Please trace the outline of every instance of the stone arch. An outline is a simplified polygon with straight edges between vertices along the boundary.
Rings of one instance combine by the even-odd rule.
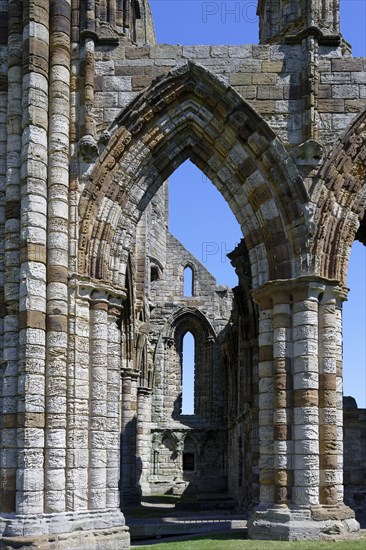
[[[189,296],[193,297],[195,294],[197,274],[197,269],[193,262],[189,261],[185,261],[182,265],[183,271],[183,292],[184,296]],[[186,294],[187,277],[188,275],[188,281],[190,284],[190,292]]]
[[[183,355],[183,340],[185,335],[189,332],[193,335],[194,341],[195,356],[194,379],[194,415],[198,415],[201,418],[209,419],[212,414],[212,400],[210,399],[214,382],[215,370],[215,366],[214,359],[217,346],[217,340],[215,332],[211,324],[204,314],[197,309],[184,307],[178,310],[171,318],[167,324],[166,330],[167,338],[174,342],[174,348],[178,363],[180,363],[181,371],[183,375],[182,353]],[[182,413],[182,393],[177,401],[175,410],[176,418],[180,418]]]
[[[344,134],[337,142],[320,171],[319,178],[311,193],[311,198],[315,205],[315,229],[313,249],[313,254],[316,263],[315,268],[318,274],[329,279],[335,279],[345,285],[350,251],[355,238],[359,238],[362,242],[366,242],[366,224],[364,218],[366,203],[366,109],[353,121]]]
[[[168,322],[166,328],[166,333],[167,337],[175,340],[187,332],[193,332],[201,336],[202,338],[216,340],[216,336],[214,328],[204,314],[196,308],[183,307],[178,310],[171,318]]]
[[[94,278],[108,279],[117,284],[124,284],[124,266],[135,227],[145,207],[160,186],[182,162],[190,158],[216,186],[230,206],[243,230],[250,256],[254,288],[271,279],[294,277],[307,272],[307,245],[308,223],[305,205],[308,199],[307,192],[297,169],[280,141],[264,120],[231,88],[206,70],[190,62],[158,79],[123,111],[110,128],[112,137],[93,168],[80,200],[79,272]]]

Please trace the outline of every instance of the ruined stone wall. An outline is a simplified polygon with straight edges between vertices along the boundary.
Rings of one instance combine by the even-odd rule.
[[[229,318],[232,304],[232,293],[227,287],[217,286],[215,279],[195,257],[171,234],[166,232],[166,261],[161,267],[158,278],[150,283],[149,299],[152,309],[150,320],[150,337],[156,345],[154,352],[154,381],[151,402],[151,451],[149,483],[151,492],[160,492],[191,493],[226,490],[226,430],[222,428],[226,406],[226,399],[218,347]],[[181,357],[183,336],[188,330],[195,336],[195,415],[182,415],[182,366]],[[193,274],[193,296],[184,296],[184,268],[191,267]],[[193,455],[193,469],[184,471],[185,453]],[[213,455],[208,450],[212,447]]]
[[[249,536],[282,539],[356,536],[358,526],[350,509],[343,505],[342,464],[342,398],[341,307],[344,300],[349,249],[365,213],[365,59],[351,58],[347,45],[333,31],[328,18],[319,17],[316,2],[299,4],[301,22],[307,5],[315,27],[300,29],[299,36],[281,36],[280,44],[229,46],[156,46],[146,1],[140,4],[146,27],[137,22],[135,3],[117,1],[80,3],[76,0],[0,1],[0,22],[0,281],[2,292],[0,314],[1,461],[0,530],[3,545],[16,548],[25,544],[82,548],[102,546],[129,548],[129,536],[121,510],[149,487],[149,443],[154,432],[174,438],[174,450],[164,444],[164,481],[180,470],[187,435],[187,454],[196,453],[197,472],[209,472],[209,480],[227,481],[226,434],[218,430],[227,403],[234,407],[231,449],[240,462],[246,439],[254,446],[257,437],[249,415],[241,420],[240,378],[244,349],[237,338],[238,353],[224,352],[236,383],[223,395],[222,373],[218,367],[219,333],[224,327],[230,291],[219,289],[199,265],[196,272],[203,274],[200,296],[168,303],[169,287],[158,293],[170,255],[188,257],[185,251],[156,225],[149,243],[150,227],[159,218],[163,200],[158,191],[175,168],[190,156],[222,192],[244,231],[255,298],[258,308],[258,369],[259,507],[249,525]],[[197,330],[205,367],[200,385],[212,394],[204,393],[193,420],[179,415],[179,338],[189,326]],[[167,271],[170,286],[180,293],[182,264],[176,273]],[[150,263],[155,261],[158,277],[153,290]],[[335,2],[323,0],[324,12],[334,13]],[[282,4],[292,18],[294,4]],[[245,500],[245,492],[238,487],[238,499]],[[213,450],[219,449],[219,460],[213,462]],[[171,378],[165,376],[167,364],[172,367]],[[238,464],[234,476],[244,474]]]
[[[355,401],[351,398],[345,398],[349,401],[351,399],[354,403],[346,403],[344,410],[344,458],[343,456],[344,465],[345,501],[351,508],[355,510],[357,518],[363,528],[366,526],[366,471],[365,467],[366,461],[366,410],[357,408]]]
[[[365,106],[366,93],[365,70],[365,59],[343,56],[341,47],[320,46],[314,55],[313,71],[316,76],[316,90],[310,92],[301,76],[302,68],[308,65],[308,58],[300,45],[189,46],[156,45],[137,48],[118,48],[113,55],[96,51],[95,109],[94,114],[100,131],[113,121],[121,108],[125,106],[157,77],[165,74],[173,68],[190,61],[203,66],[229,84],[262,115],[283,141],[293,147],[312,137],[316,137],[324,147],[330,147],[336,138]],[[302,107],[308,96],[314,96],[318,136],[304,136],[305,121],[311,114]]]

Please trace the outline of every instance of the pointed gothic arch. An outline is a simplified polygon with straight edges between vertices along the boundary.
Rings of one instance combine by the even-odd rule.
[[[316,263],[315,269],[318,274],[329,279],[339,280],[342,284],[346,285],[348,264],[351,248],[355,238],[359,238],[362,242],[366,242],[366,224],[364,219],[366,206],[366,109],[351,123],[342,137],[338,140],[320,171],[318,181],[311,192],[311,199],[316,204],[313,253]]]
[[[169,320],[165,329],[166,338],[175,339],[179,335],[184,334],[189,331],[193,331],[202,335],[202,338],[216,340],[216,336],[215,331],[212,325],[205,315],[198,309],[194,307],[181,307]]]
[[[243,230],[250,256],[254,288],[272,279],[289,278],[307,273],[307,245],[308,221],[304,205],[308,199],[303,181],[281,142],[267,124],[235,91],[205,69],[190,62],[156,81],[124,110],[111,126],[112,137],[94,167],[80,199],[79,271],[92,277],[110,280],[117,284],[124,284],[124,267],[136,224],[149,201],[160,186],[181,163],[190,158],[216,186],[228,203]]]
[[[168,320],[165,329],[165,338],[173,342],[176,356],[179,360],[181,372],[180,384],[182,383],[183,373],[183,365],[182,361],[183,347],[183,341],[186,334],[191,333],[194,339],[195,360],[194,371],[194,414],[202,418],[209,419],[212,413],[211,409],[212,405],[209,398],[211,394],[214,377],[219,374],[215,371],[215,366],[214,357],[217,350],[217,336],[213,327],[208,319],[199,309],[192,307],[182,307]],[[179,419],[181,415],[185,415],[182,408],[183,403],[181,394],[175,413],[176,419]]]

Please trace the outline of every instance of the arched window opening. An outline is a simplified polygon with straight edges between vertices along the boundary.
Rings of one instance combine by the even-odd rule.
[[[134,5],[135,15],[136,19],[141,19],[141,13],[139,1],[135,0]]]
[[[366,249],[360,242],[355,241],[352,247],[348,271],[347,281],[347,285],[350,289],[348,299],[343,306],[343,351],[344,395],[354,397],[359,408],[363,408],[366,406],[365,397],[366,375],[365,369],[366,359],[366,346],[365,342],[366,320],[365,309],[366,311],[366,292],[365,288],[366,268]]]
[[[196,470],[197,466],[196,461],[196,448],[192,438],[189,434],[184,441],[183,462],[183,469],[184,473],[188,474],[188,475],[192,473]]]
[[[158,266],[152,265],[150,269],[150,281],[153,282],[158,281],[160,278],[160,274]]]
[[[196,165],[187,160],[176,169],[169,179],[169,230],[172,234],[183,246],[180,260],[183,267],[189,265],[194,266],[194,274],[197,282],[201,272],[201,264],[216,278],[217,284],[235,287],[238,283],[238,279],[227,254],[236,248],[243,236],[242,231],[232,211],[222,195],[215,186]],[[199,292],[198,284],[195,284],[193,294],[196,298]],[[199,263],[194,263],[194,257]]]
[[[192,297],[194,294],[194,274],[193,270],[190,266],[186,266],[184,269],[183,277],[184,281],[184,296],[187,297]]]
[[[187,415],[194,415],[194,391],[195,369],[195,340],[193,335],[189,331],[183,336],[182,351],[182,406],[181,413]]]
[[[195,469],[195,456],[193,452],[184,452],[183,455],[183,470],[186,471],[194,471]]]

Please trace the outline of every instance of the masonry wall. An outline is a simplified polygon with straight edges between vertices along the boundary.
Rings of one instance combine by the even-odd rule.
[[[357,408],[357,405],[354,399],[346,398],[344,413],[344,473],[345,495],[345,501],[356,513],[356,517],[364,529],[366,525],[366,473],[365,469],[366,459],[366,410]],[[355,403],[348,403],[350,399]]]
[[[200,64],[232,86],[238,94],[258,111],[283,141],[291,148],[310,138],[318,139],[323,146],[330,147],[355,116],[364,109],[366,96],[365,58],[352,58],[339,47],[320,46],[316,51],[311,66],[312,73],[316,76],[316,89],[310,90],[306,78],[310,78],[307,51],[298,45],[191,46],[157,45],[153,47],[147,46],[139,48],[121,47],[112,52],[96,51],[95,110],[98,132],[106,128],[124,107],[156,78],[189,61]],[[313,116],[317,127],[316,135],[311,135],[308,118]],[[310,114],[311,98],[313,97],[315,114]],[[309,109],[302,107],[308,103]]]
[[[154,366],[154,383],[151,401],[151,456],[149,482],[151,491],[195,494],[204,492],[225,491],[227,486],[226,430],[222,428],[226,408],[225,381],[221,371],[219,348],[230,314],[232,303],[232,294],[229,288],[216,285],[215,279],[195,257],[171,234],[166,232],[166,262],[161,267],[158,280],[150,281],[149,299],[152,306],[150,321],[151,338],[156,342]],[[183,337],[189,330],[195,337],[195,411],[193,415],[182,415],[182,363],[181,358]],[[191,296],[184,296],[184,269],[188,266],[193,271],[193,291]],[[193,468],[185,471],[184,466],[186,452],[193,456]]]
[[[296,36],[280,36],[280,44],[231,46],[156,46],[147,3],[143,2],[144,27],[129,2],[94,2],[1,0],[0,5],[0,341],[0,435],[1,453],[0,534],[6,547],[32,546],[89,547],[129,548],[129,536],[122,510],[148,490],[233,490],[239,506],[258,502],[258,474],[260,507],[248,532],[258,538],[315,538],[330,536],[355,537],[358,529],[351,510],[343,505],[342,464],[342,392],[341,313],[349,248],[365,212],[364,195],[365,126],[362,117],[333,152],[328,163],[322,163],[350,122],[366,109],[366,60],[351,57],[348,47],[327,21]],[[247,307],[232,314],[232,291],[219,287],[205,269],[166,230],[164,181],[188,151],[208,172],[220,174],[216,183],[244,227],[259,313],[249,308],[249,283],[240,284],[235,305]],[[181,340],[186,330],[197,332],[198,351],[197,404],[194,416],[181,415]],[[182,272],[187,261],[196,273],[196,294],[191,298],[182,296]],[[352,487],[350,500],[361,492],[360,463],[352,462],[346,474]],[[162,93],[140,93],[172,69],[181,69],[164,82]],[[182,94],[188,98],[188,124],[180,124]],[[349,429],[359,438],[363,433],[354,416]],[[197,135],[190,150],[185,132]],[[193,469],[183,468],[188,455],[193,456]],[[215,98],[210,104],[206,86],[211,86]],[[247,319],[259,329],[247,331]],[[314,185],[318,190],[310,196],[306,191]],[[229,83],[237,93],[219,83]]]

